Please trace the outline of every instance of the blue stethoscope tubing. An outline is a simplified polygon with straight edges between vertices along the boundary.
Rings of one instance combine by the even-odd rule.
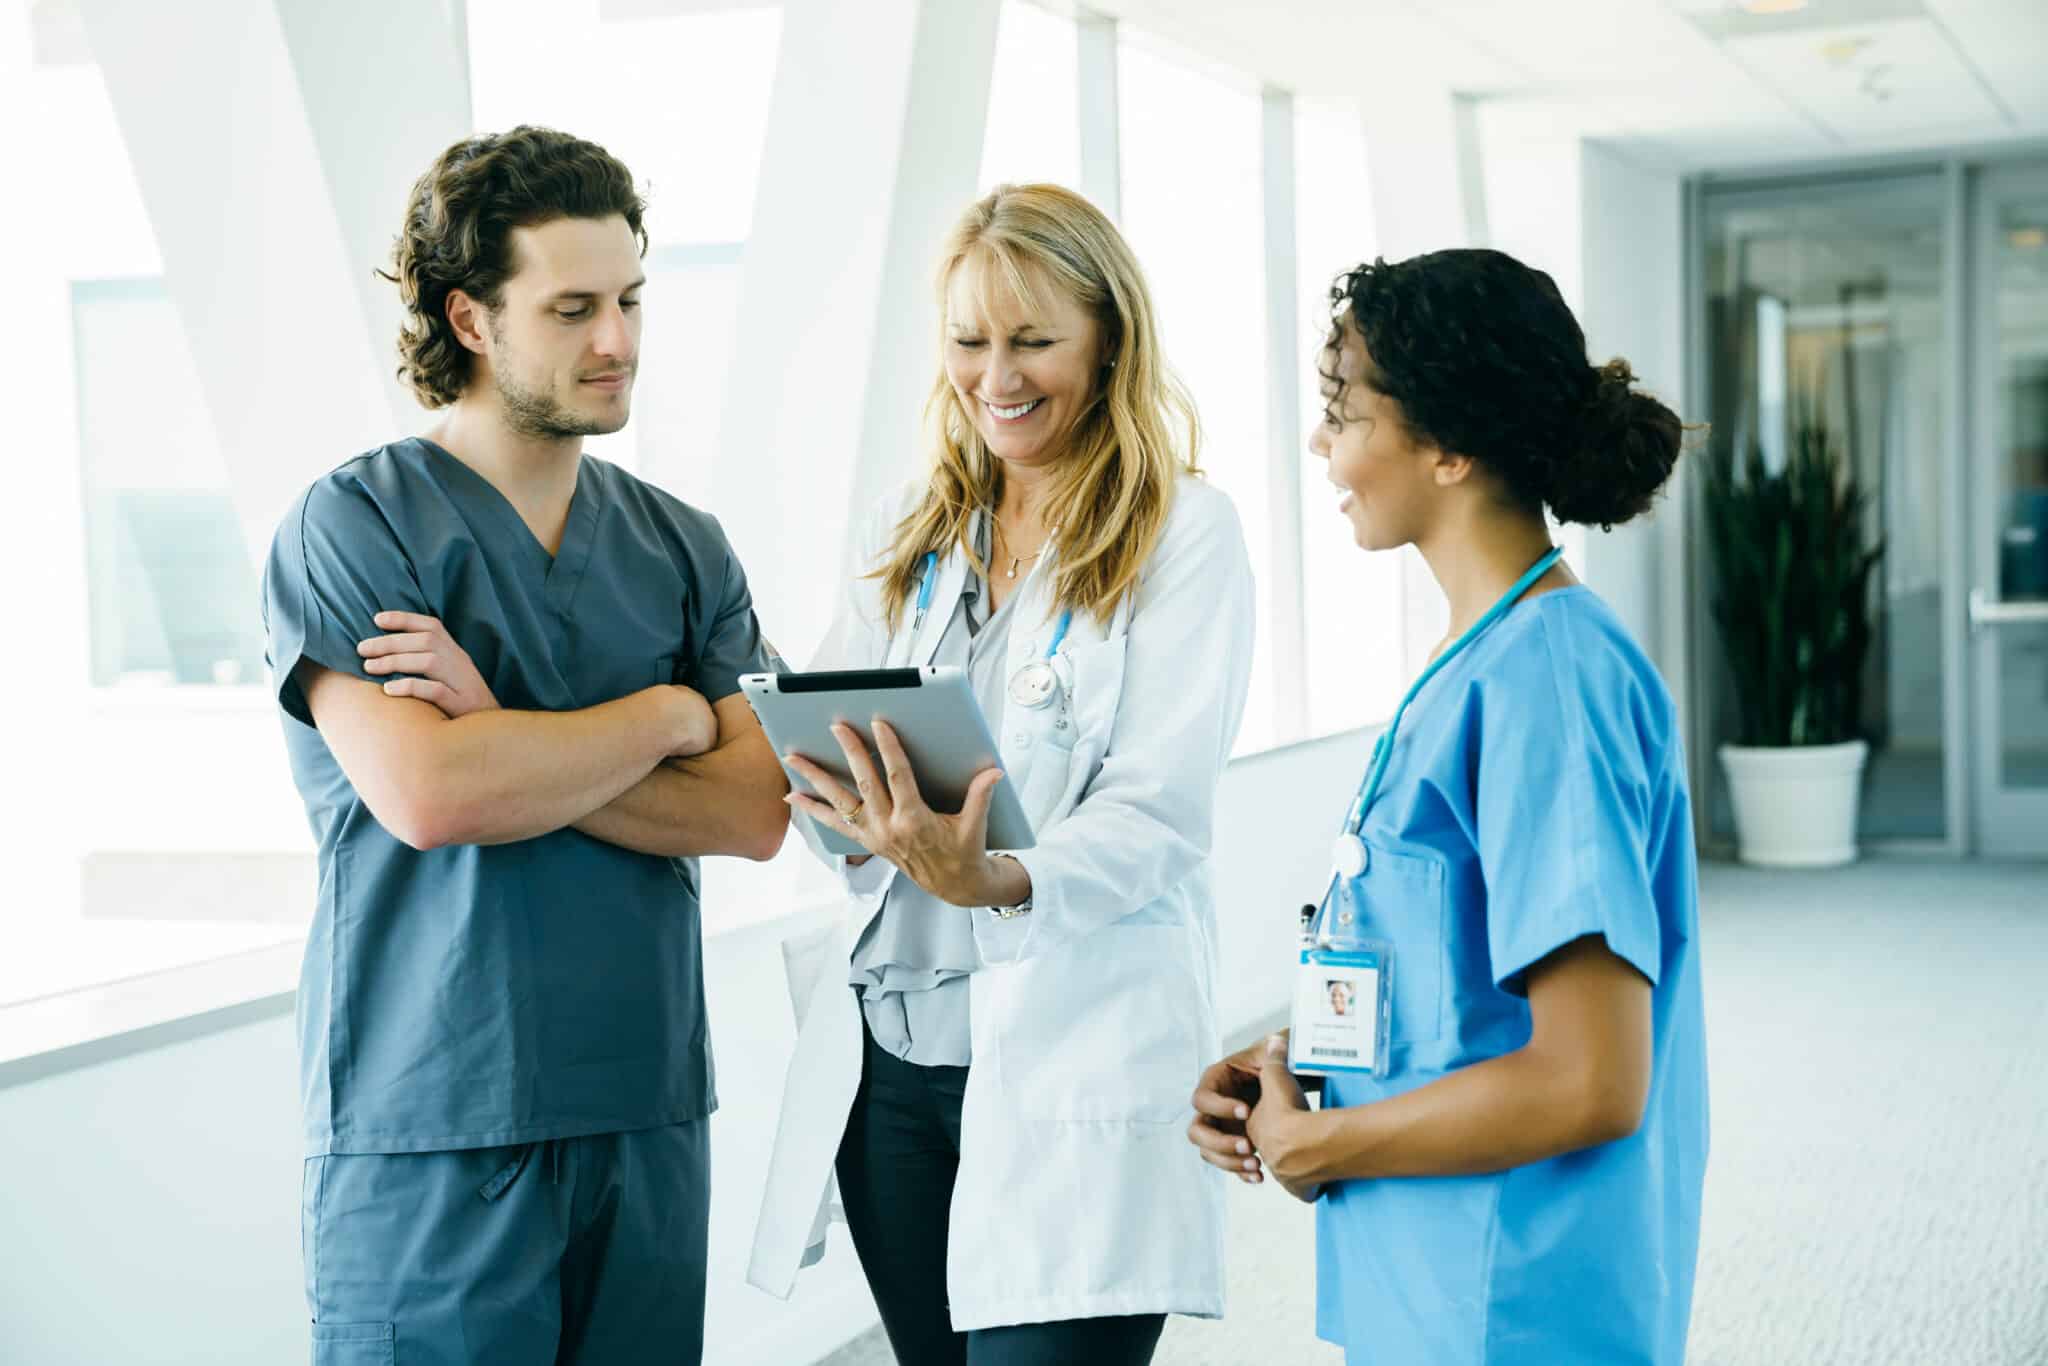
[[[926,552],[912,626],[913,635],[922,629],[933,595],[938,557],[937,552]],[[1063,609],[1057,620],[1052,638],[1038,660],[1019,671],[1019,678],[1028,670],[1040,667],[1048,667],[1068,633],[1073,615],[1071,609]],[[1012,692],[1016,691],[1016,679],[1012,679]]]
[[[1407,709],[1427,683],[1457,655],[1509,611],[1529,589],[1561,559],[1564,547],[1553,547],[1445,651],[1432,661],[1404,694],[1388,726],[1375,743],[1367,773],[1361,783],[1334,844],[1331,880],[1308,930],[1311,934],[1319,923],[1340,880],[1364,873],[1369,857],[1360,833],[1366,816],[1379,791],[1392,755],[1395,735]]]

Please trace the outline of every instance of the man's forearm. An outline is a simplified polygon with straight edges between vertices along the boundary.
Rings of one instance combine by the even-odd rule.
[[[444,723],[435,733],[422,809],[428,844],[498,844],[536,837],[574,824],[644,779],[673,747],[669,713],[655,688],[607,703],[571,712],[481,711]]]
[[[788,786],[770,746],[760,730],[751,728],[706,754],[664,762],[602,807],[573,822],[576,829],[588,835],[637,852],[673,857],[732,855],[759,860],[771,857],[781,845],[789,811],[781,799]]]

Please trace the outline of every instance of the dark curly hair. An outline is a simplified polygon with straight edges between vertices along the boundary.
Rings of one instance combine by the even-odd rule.
[[[378,274],[398,285],[406,313],[398,338],[399,375],[428,409],[453,404],[468,382],[474,357],[456,337],[445,313],[448,294],[457,288],[494,310],[502,305],[502,287],[513,272],[511,230],[566,218],[595,219],[623,216],[645,254],[649,242],[643,224],[645,203],[626,167],[599,145],[550,129],[525,124],[505,133],[472,136],[450,146],[415,183],[409,196],[402,230],[394,242],[391,271]]]
[[[1501,479],[1513,497],[1533,510],[1547,507],[1562,522],[1612,527],[1645,512],[1675,467],[1684,427],[1670,407],[1633,388],[1635,374],[1624,359],[1589,365],[1584,334],[1550,277],[1499,251],[1458,248],[1388,263],[1383,258],[1340,274],[1331,288],[1332,326],[1319,367],[1330,398],[1327,416],[1341,426],[1345,383],[1337,363],[1346,320],[1357,329],[1368,355],[1363,382],[1399,405],[1406,428],[1419,440],[1478,461]]]

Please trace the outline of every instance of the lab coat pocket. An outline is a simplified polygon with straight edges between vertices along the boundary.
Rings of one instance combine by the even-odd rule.
[[[312,1338],[312,1366],[395,1366],[395,1324],[388,1322],[343,1323],[316,1323],[311,1324]]]
[[[1199,1040],[1206,996],[1193,971],[1187,931],[1178,925],[1112,924],[1043,954],[984,972],[1000,980],[1001,1006],[995,1041],[1004,1098],[1021,1120],[1186,1123],[1191,1083],[1201,1067]]]
[[[1075,731],[1082,736],[1101,737],[1105,747],[1121,694],[1127,653],[1128,634],[1119,634],[1103,640],[1074,645],[1067,651],[1071,670],[1070,703]]]
[[[1019,800],[1035,834],[1041,834],[1055,817],[1055,809],[1066,789],[1068,777],[1073,761],[1073,733],[1070,726],[1064,733],[1048,731],[1033,738],[1027,767],[1018,789]]]

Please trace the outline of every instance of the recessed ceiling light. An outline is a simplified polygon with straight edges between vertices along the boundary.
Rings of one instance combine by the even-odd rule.
[[[1806,8],[1810,0],[1741,0],[1741,8],[1752,15],[1767,15],[1793,13]]]
[[[2008,235],[2008,242],[2011,247],[2023,249],[2037,249],[2048,246],[2048,228],[2035,226],[2012,230]]]

